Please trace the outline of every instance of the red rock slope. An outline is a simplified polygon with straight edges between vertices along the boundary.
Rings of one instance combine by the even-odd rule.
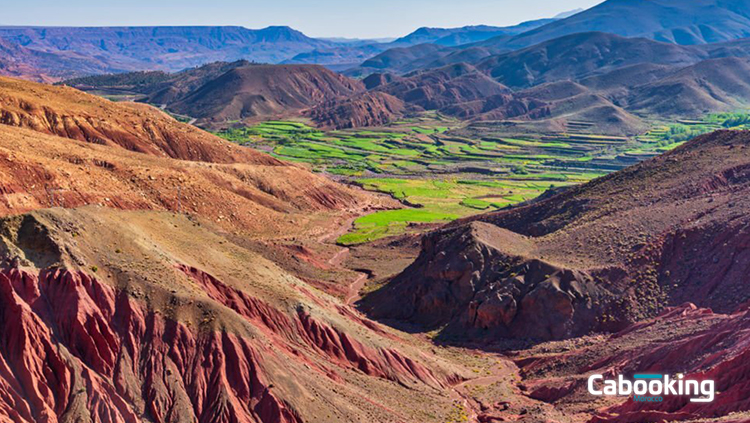
[[[7,218],[0,222],[3,258],[0,271],[0,421],[19,423],[83,421],[122,422],[259,422],[292,423],[314,421],[437,421],[423,417],[451,406],[447,387],[467,373],[402,341],[400,336],[355,315],[329,296],[313,290],[264,259],[185,218],[154,212],[129,212],[92,208],[73,210],[52,210]]]
[[[120,147],[131,151],[186,160],[225,163],[241,162],[259,164],[276,164],[279,162],[266,155],[228,143],[215,136],[191,126],[180,123],[153,107],[136,103],[117,103],[67,87],[59,87],[0,77],[0,124],[31,129],[38,132],[96,144]]]
[[[521,353],[515,359],[521,370],[526,392],[530,397],[552,403],[557,407],[570,410],[597,409],[590,418],[590,422],[688,421],[724,416],[733,413],[750,411],[749,356],[750,315],[746,309],[730,314],[717,314],[688,303],[667,310],[655,318],[638,323],[610,336],[593,337],[577,345],[570,343],[549,343]],[[587,393],[587,377],[592,374],[631,376],[635,373],[683,374],[687,377],[697,380],[711,379],[715,381],[717,394],[712,403],[695,403],[682,396],[665,396],[662,403],[635,403],[632,398],[596,399]],[[737,421],[746,421],[738,414]]]

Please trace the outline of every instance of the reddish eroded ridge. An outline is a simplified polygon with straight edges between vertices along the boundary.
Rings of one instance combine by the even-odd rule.
[[[315,351],[326,360],[340,367],[357,369],[367,375],[393,381],[405,385],[418,381],[437,388],[445,387],[447,380],[441,380],[429,369],[393,348],[377,347],[366,345],[344,331],[313,316],[309,310],[300,306],[292,316],[286,314],[264,302],[226,284],[209,274],[193,267],[178,265],[180,269],[201,285],[207,294],[214,300],[224,305],[258,327],[275,342],[279,349],[297,357],[305,351]],[[355,321],[360,324],[364,318],[360,318]],[[329,377],[332,372],[325,372]]]
[[[18,423],[52,423],[64,421],[130,422],[267,422],[292,423],[303,421],[290,406],[273,394],[263,368],[262,351],[248,339],[225,331],[199,331],[147,309],[123,292],[119,292],[82,272],[59,269],[43,270],[37,274],[15,267],[6,267],[0,273],[0,376],[0,421]]]
[[[637,323],[620,332],[603,338],[601,342],[557,354],[526,357],[517,361],[528,386],[528,395],[533,398],[561,405],[575,403],[581,398],[593,399],[586,392],[587,377],[592,374],[602,374],[609,379],[621,374],[627,376],[635,373],[684,374],[686,378],[698,380],[714,379],[717,393],[712,403],[691,403],[688,396],[663,396],[664,402],[634,402],[632,397],[621,403],[603,408],[590,421],[594,423],[608,422],[617,423],[691,420],[724,416],[731,413],[750,410],[750,310],[744,309],[732,314],[717,314],[689,303],[678,307],[670,308],[656,318]]]

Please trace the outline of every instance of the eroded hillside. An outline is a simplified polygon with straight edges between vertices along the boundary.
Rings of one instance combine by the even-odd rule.
[[[0,343],[0,385],[2,414],[16,422],[114,421],[213,422],[392,421],[438,421],[429,415],[451,406],[450,386],[467,377],[467,370],[435,355],[426,354],[398,334],[357,315],[334,298],[314,289],[264,258],[226,239],[216,227],[200,225],[185,217],[164,213],[86,207],[81,209],[54,209],[5,218],[1,224],[3,262],[0,272],[0,326],[5,335]]]

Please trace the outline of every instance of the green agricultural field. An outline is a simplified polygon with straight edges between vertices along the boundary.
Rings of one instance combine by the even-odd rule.
[[[501,208],[536,197],[547,189],[568,184],[571,182],[504,181],[480,181],[476,180],[372,178],[356,180],[366,189],[386,193],[417,208],[401,210],[376,212],[356,220],[353,231],[339,238],[338,242],[347,245],[365,242],[385,236],[399,234],[407,231],[409,223],[427,223],[448,221],[480,212]]]
[[[380,211],[358,218],[354,223],[354,227],[352,231],[340,237],[337,242],[343,245],[353,245],[371,241],[388,236],[402,234],[407,232],[409,223],[424,223],[447,222],[460,217],[456,214],[448,213],[435,209],[425,209],[407,209]]]
[[[584,123],[571,123],[568,133],[509,136],[490,125],[468,126],[435,114],[402,120],[386,127],[351,130],[323,131],[301,122],[269,121],[252,126],[226,130],[218,133],[222,138],[266,151],[282,159],[305,163],[314,171],[338,177],[360,185],[365,189],[389,194],[411,208],[376,212],[356,220],[352,231],[338,239],[341,244],[354,244],[410,231],[414,224],[449,221],[457,218],[510,206],[536,197],[548,189],[585,182],[676,147],[692,137],[720,128],[745,129],[750,123],[750,115],[743,113],[712,114],[701,120],[680,121],[655,125],[649,132],[632,138],[587,133],[589,126]]]

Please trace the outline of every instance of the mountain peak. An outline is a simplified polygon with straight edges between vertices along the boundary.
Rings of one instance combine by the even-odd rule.
[[[301,32],[288,26],[270,26],[256,31],[258,41],[267,42],[290,41],[299,41],[304,42],[312,40]]]

